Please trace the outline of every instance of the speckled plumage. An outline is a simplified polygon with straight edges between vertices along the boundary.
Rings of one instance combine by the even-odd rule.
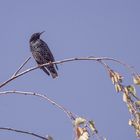
[[[29,42],[30,44],[30,49],[35,60],[36,60],[37,64],[41,65],[42,64],[52,62],[56,61],[55,60],[52,53],[49,48],[47,44],[42,40],[41,41],[40,36],[43,32],[39,33],[34,33],[31,37]],[[48,75],[50,75],[50,73],[52,77],[55,78],[58,76],[56,69],[58,69],[57,65],[51,64],[50,65],[42,67],[40,68]]]

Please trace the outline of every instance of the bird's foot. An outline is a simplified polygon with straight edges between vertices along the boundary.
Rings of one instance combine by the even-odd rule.
[[[50,65],[54,64],[50,61],[47,63]]]

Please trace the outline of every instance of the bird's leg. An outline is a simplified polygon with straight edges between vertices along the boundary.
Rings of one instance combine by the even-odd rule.
[[[51,65],[52,65],[52,61],[49,61],[48,64]]]
[[[41,65],[43,64],[37,64],[39,68],[43,67]]]

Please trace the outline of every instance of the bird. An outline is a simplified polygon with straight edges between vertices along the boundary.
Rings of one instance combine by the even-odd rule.
[[[30,46],[30,50],[33,56],[33,57],[39,66],[40,65],[47,63],[51,63],[50,64],[39,68],[42,69],[49,77],[51,74],[52,78],[54,78],[58,77],[58,73],[57,72],[58,68],[57,64],[53,64],[52,62],[56,62],[55,61],[54,57],[46,42],[44,42],[41,38],[40,40],[40,36],[46,31],[41,31],[43,32],[38,32],[31,35],[31,37],[29,41]]]

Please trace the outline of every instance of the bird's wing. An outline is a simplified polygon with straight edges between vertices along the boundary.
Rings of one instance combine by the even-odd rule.
[[[45,46],[41,48],[45,49],[41,51],[44,51],[41,53],[44,53],[44,57],[45,55],[47,60],[48,58],[53,62],[55,62],[54,56],[53,55],[47,44],[42,40],[41,41],[42,43],[41,44]],[[55,64],[57,71],[58,69],[57,64]]]
[[[46,68],[45,67],[41,67],[41,68],[47,75],[51,75],[50,74]]]

